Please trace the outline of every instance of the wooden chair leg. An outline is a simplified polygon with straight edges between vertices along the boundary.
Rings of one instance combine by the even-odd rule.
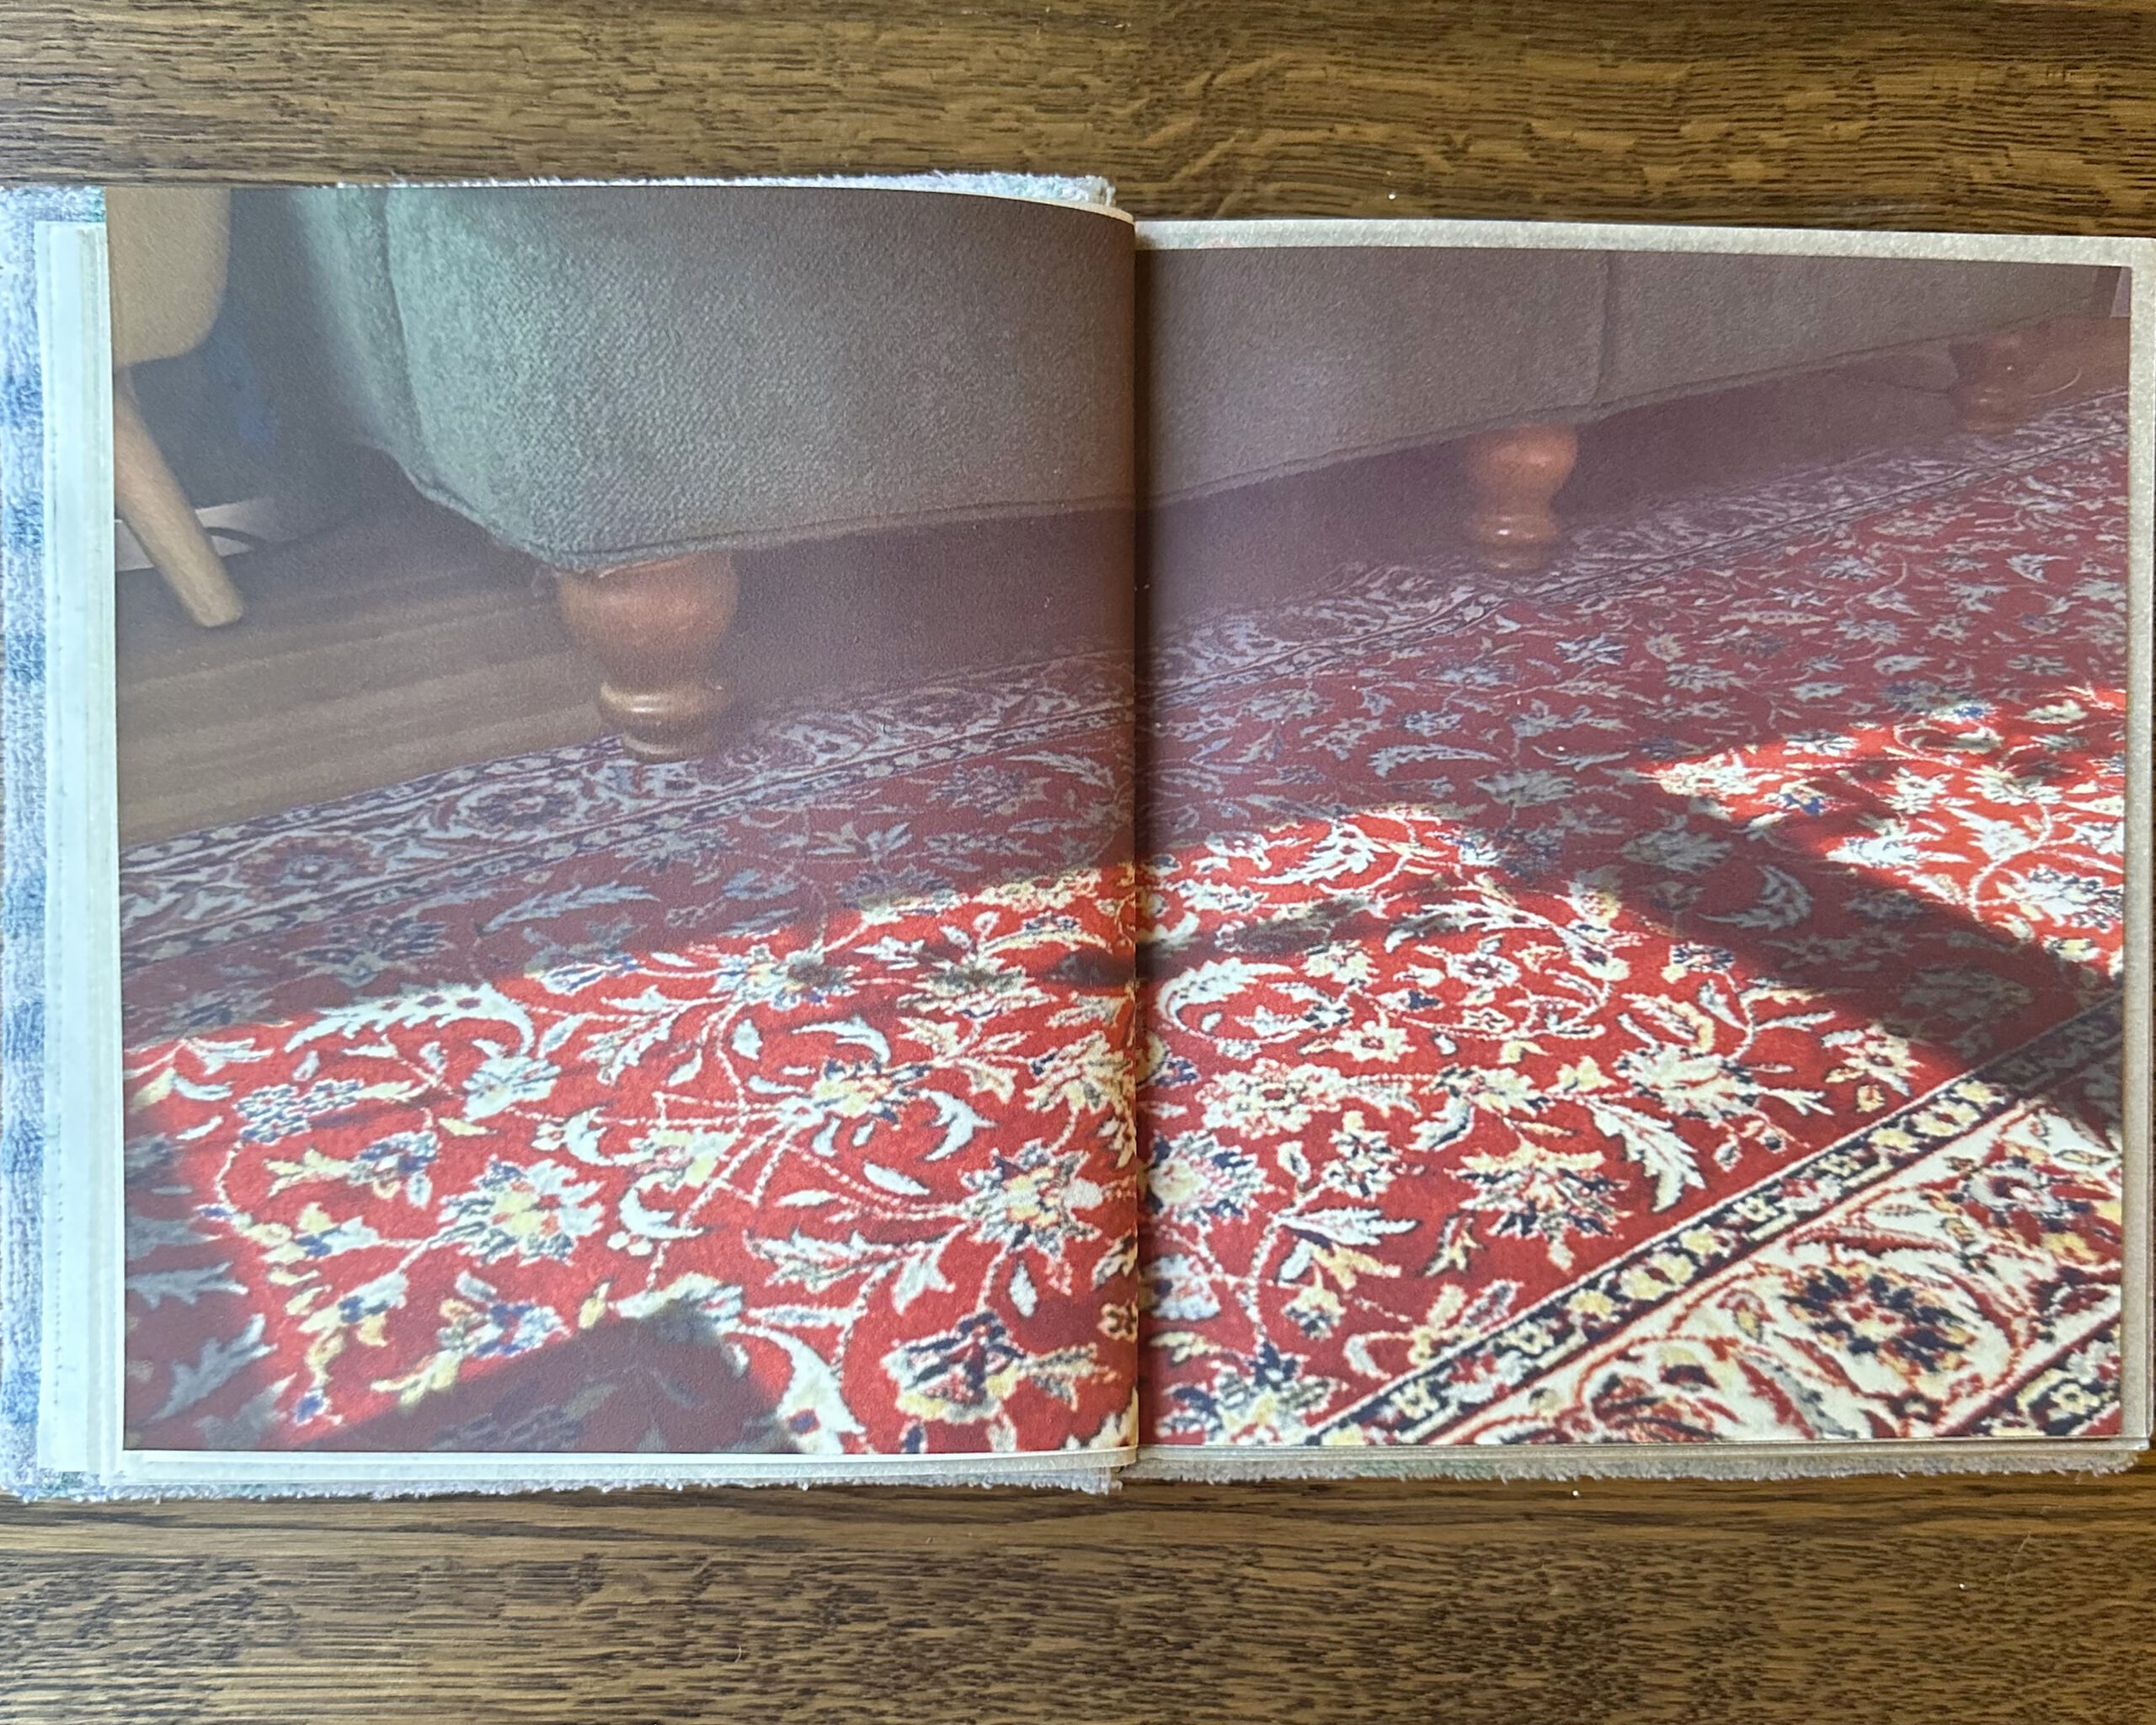
[[[116,509],[193,622],[207,628],[230,624],[243,617],[243,604],[141,414],[126,371],[115,374],[113,425],[115,501]]]
[[[1467,532],[1484,567],[1497,571],[1525,573],[1547,563],[1561,534],[1551,505],[1572,471],[1577,451],[1577,430],[1569,425],[1540,423],[1507,427],[1476,435],[1465,441],[1465,465],[1473,498]]]
[[[2031,412],[2041,391],[2037,375],[2045,357],[2044,344],[2037,330],[2020,328],[1953,344],[1950,350],[1959,379],[1951,395],[1964,430],[1981,433],[2001,432],[2020,422]]]
[[[573,639],[597,659],[603,676],[596,701],[602,717],[622,732],[625,747],[640,759],[656,761],[690,758],[707,747],[732,697],[713,671],[717,653],[735,613],[739,594],[738,574],[730,554],[712,553],[594,571],[556,570],[558,599]]]

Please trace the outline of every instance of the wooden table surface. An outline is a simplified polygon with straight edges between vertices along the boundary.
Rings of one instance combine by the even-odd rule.
[[[2109,1477],[1721,1484],[1353,1485],[1132,1488],[1099,1501],[1030,1492],[785,1492],[371,1503],[0,1509],[0,1720],[654,1720],[1693,1722],[2149,1722],[2156,1714],[2156,1467]],[[2156,232],[2156,5],[2102,0],[1553,0],[1541,5],[996,0],[936,10],[840,0],[729,5],[685,0],[11,0],[0,13],[0,179],[600,175],[988,168],[1107,174],[1142,215],[1434,214],[2132,232]]]

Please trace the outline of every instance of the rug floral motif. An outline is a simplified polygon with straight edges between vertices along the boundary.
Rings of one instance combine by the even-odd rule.
[[[2065,409],[2008,439],[1957,441],[1663,512],[1509,590],[1413,569],[1369,571],[1335,602],[1171,649],[1156,671],[1145,932],[1145,1400],[1150,1441],[1220,1445],[1885,1439],[2094,1434],[2116,1428],[2121,1208],[2118,1124],[2124,643],[2124,429],[2116,402]]]
[[[642,768],[604,745],[519,757],[130,852],[122,886],[130,1101],[130,1442],[152,1446],[969,1452],[1158,1444],[1444,1444],[2099,1434],[2118,1427],[2124,435],[2116,400],[2070,406],[2012,434],[1895,451],[1588,531],[1547,577],[1481,578],[1459,563],[1340,571],[1325,597],[1235,617],[1158,644],[1149,670],[1146,859],[1134,881],[1126,668],[1091,659],[989,673],[766,723],[706,763]]]
[[[525,757],[132,852],[126,860],[131,1442],[147,1447],[741,1450],[894,1454],[1120,1446],[1130,1437],[1134,1289],[1129,696],[1116,666],[1076,661],[771,724],[721,759],[689,767],[640,768],[606,745]]]

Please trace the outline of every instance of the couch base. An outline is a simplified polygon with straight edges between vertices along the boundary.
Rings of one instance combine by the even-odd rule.
[[[1576,462],[1581,427],[1569,423],[1530,421],[1478,431],[1460,441],[1471,500],[1465,531],[1479,563],[1493,572],[1529,573],[1545,567],[1561,547],[1565,531],[1555,504]],[[2047,404],[2092,383],[2108,368],[2123,371],[2123,338],[2104,344],[2092,332],[2107,321],[2067,318],[1988,334],[1949,346],[1957,379],[1950,393],[1961,430],[1985,435],[2008,430]]]
[[[597,660],[602,675],[596,701],[602,718],[622,732],[625,748],[640,760],[660,761],[690,758],[708,747],[733,696],[715,672],[716,658],[739,605],[739,577],[733,558],[726,552],[708,552],[596,571],[556,571],[558,598],[571,638]]]
[[[1465,467],[1474,499],[1467,522],[1468,535],[1483,566],[1497,571],[1523,573],[1538,569],[1548,563],[1561,534],[1552,505],[1556,496],[1572,474],[1578,449],[1578,430],[1570,424],[1529,423],[1477,434],[1465,441]]]

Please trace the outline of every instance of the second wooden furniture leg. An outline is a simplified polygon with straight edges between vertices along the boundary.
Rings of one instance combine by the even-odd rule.
[[[597,699],[601,716],[622,732],[625,746],[640,759],[659,761],[689,758],[707,748],[732,696],[714,672],[716,656],[739,602],[738,574],[729,554],[709,553],[597,571],[556,570],[558,600],[572,638],[597,659],[603,676]]]
[[[1465,441],[1465,468],[1473,494],[1467,530],[1482,564],[1495,570],[1517,572],[1537,569],[1547,563],[1561,534],[1552,502],[1572,471],[1577,451],[1577,432],[1572,425],[1543,423],[1508,427],[1476,435]]]
[[[1950,350],[1960,379],[1951,394],[1964,429],[1981,433],[2001,432],[2017,424],[2031,412],[2038,393],[2037,374],[2045,356],[2045,346],[2036,329],[2009,331],[1952,345]]]
[[[113,413],[114,491],[115,509],[195,623],[215,628],[237,621],[243,611],[243,601],[141,414],[125,371],[115,375]]]

